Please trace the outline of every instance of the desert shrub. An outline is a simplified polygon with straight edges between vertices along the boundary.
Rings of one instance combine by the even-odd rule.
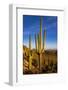
[[[38,65],[38,63],[36,59],[33,59],[32,62],[32,66],[33,64],[36,68]]]

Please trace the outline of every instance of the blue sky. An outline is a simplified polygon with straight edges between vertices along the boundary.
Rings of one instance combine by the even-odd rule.
[[[57,16],[42,16],[42,35],[43,37],[43,32],[45,28],[46,32],[46,42],[45,40],[46,49],[54,49],[55,48],[56,50],[57,46]],[[32,48],[35,48],[35,36],[34,38],[35,32],[37,34],[40,30],[40,18],[41,16],[35,16],[31,15],[33,16],[29,15],[23,15],[23,44],[27,46],[28,48],[29,42],[29,34],[31,34],[32,42]]]

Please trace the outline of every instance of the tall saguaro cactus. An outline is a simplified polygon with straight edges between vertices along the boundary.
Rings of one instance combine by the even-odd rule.
[[[32,59],[31,54],[31,35],[29,35],[29,70],[31,70],[32,64],[32,60],[31,57]]]
[[[40,47],[40,52],[42,49],[42,16],[40,19],[40,35],[39,40],[40,38],[40,45],[39,43]]]
[[[36,51],[38,51],[38,39],[36,33],[35,35],[35,41]]]

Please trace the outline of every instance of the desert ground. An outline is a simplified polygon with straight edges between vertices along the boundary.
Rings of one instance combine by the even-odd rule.
[[[25,46],[23,46],[23,73],[24,75],[35,74],[46,74],[53,73],[57,73],[57,66],[58,62],[57,61],[57,50],[55,50],[53,49],[54,50],[50,49],[44,50],[45,51],[40,54],[35,50],[37,49],[33,49],[29,50],[30,49]]]

